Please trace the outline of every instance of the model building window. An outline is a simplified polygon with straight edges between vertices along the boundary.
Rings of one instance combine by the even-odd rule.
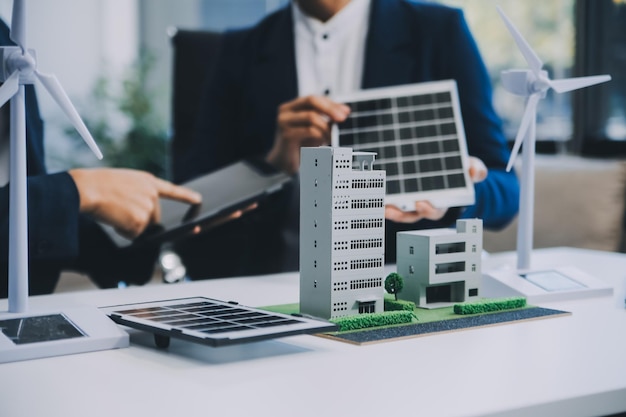
[[[452,253],[460,253],[465,252],[465,242],[457,242],[453,243],[447,243],[437,244],[435,248],[435,254]]]
[[[465,262],[459,261],[461,262],[454,262],[438,264],[435,267],[435,273],[437,274],[441,274],[459,272],[465,271]]]
[[[359,314],[375,313],[375,301],[368,301],[366,302],[359,302]]]

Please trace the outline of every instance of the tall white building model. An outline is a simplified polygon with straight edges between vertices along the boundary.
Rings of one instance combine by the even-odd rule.
[[[300,312],[323,318],[333,318],[364,313],[382,312],[384,308],[384,217],[385,171],[373,169],[375,153],[354,152],[349,148],[327,147],[301,149],[300,186]]]
[[[404,279],[404,287],[400,295],[402,299],[413,301],[420,307],[440,307],[446,304],[475,300],[479,298],[482,278],[481,271],[482,236],[482,219],[458,219],[456,225],[456,231],[448,228],[400,232],[397,235],[397,271]]]

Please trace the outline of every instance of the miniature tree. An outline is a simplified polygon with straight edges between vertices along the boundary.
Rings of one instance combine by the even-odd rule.
[[[388,275],[385,280],[385,290],[390,294],[394,294],[396,302],[398,299],[398,295],[402,290],[404,285],[402,276],[397,273],[393,272]]]

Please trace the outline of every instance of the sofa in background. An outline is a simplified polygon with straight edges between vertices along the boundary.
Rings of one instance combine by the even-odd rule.
[[[535,175],[534,248],[565,246],[612,251],[624,251],[623,233],[626,168],[626,161],[605,159],[592,159],[566,155],[537,155]],[[516,249],[517,219],[501,231],[485,231],[483,246],[487,252],[498,252]],[[520,157],[515,168],[519,174],[521,172]]]

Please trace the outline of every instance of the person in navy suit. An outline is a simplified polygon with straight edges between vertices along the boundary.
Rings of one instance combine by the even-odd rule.
[[[329,97],[345,91],[449,79],[456,79],[466,134],[468,151],[473,160],[476,200],[473,206],[436,209],[427,202],[417,202],[413,212],[403,212],[392,206],[386,207],[386,261],[395,262],[395,236],[397,231],[452,226],[457,218],[482,218],[486,229],[501,229],[514,218],[518,210],[519,183],[515,173],[505,171],[509,153],[499,119],[494,110],[489,76],[461,10],[433,3],[403,0],[295,0],[287,6],[269,15],[251,28],[229,31],[223,35],[215,69],[205,91],[197,132],[186,159],[174,173],[175,181],[181,181],[218,168],[248,156],[262,156],[273,165],[289,173],[298,173],[300,147],[329,144],[331,125],[345,119],[351,109]],[[296,181],[291,187],[259,207],[254,213],[222,227],[210,236],[197,237],[180,244],[178,248],[192,278],[271,273],[298,269],[298,189]]]
[[[27,183],[28,193],[29,261],[29,294],[44,294],[53,292],[62,270],[69,269],[87,273],[98,286],[103,288],[114,287],[121,281],[136,284],[145,283],[151,277],[158,251],[156,246],[141,251],[119,250],[95,221],[103,221],[113,226],[122,234],[128,237],[137,236],[151,223],[159,219],[159,197],[168,197],[191,203],[198,203],[201,197],[196,193],[155,177],[149,173],[127,169],[75,169],[67,172],[47,173],[45,164],[43,140],[43,124],[38,107],[34,87],[26,85]],[[6,298],[8,293],[9,197],[8,171],[9,107],[8,102],[0,111],[0,152],[3,159],[0,168],[3,180],[0,189],[0,298]],[[13,45],[9,37],[9,27],[0,20],[0,45]]]

